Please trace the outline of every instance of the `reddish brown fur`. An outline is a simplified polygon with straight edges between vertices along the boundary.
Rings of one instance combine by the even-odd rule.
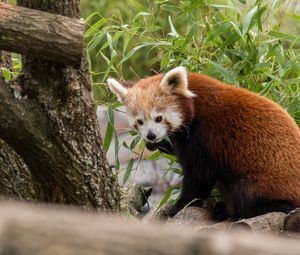
[[[249,181],[244,184],[250,194],[257,197],[265,196],[274,199],[291,201],[295,206],[300,206],[300,131],[294,120],[290,117],[288,113],[273,101],[244,89],[228,85],[206,76],[193,73],[189,75],[189,89],[198,95],[193,100],[196,114],[196,118],[205,118],[207,121],[206,134],[210,136],[210,152],[217,158],[221,160],[227,165],[233,166],[237,174]],[[185,107],[188,102],[184,102]]]

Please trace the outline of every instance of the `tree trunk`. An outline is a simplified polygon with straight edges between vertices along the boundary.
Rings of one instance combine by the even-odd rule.
[[[86,58],[84,55],[79,66],[68,66],[33,57],[22,56],[23,69],[17,79],[7,84],[0,84],[0,136],[13,147],[16,152],[23,157],[31,172],[37,188],[35,193],[39,199],[46,201],[80,205],[87,208],[107,209],[117,211],[119,210],[119,193],[117,184],[113,177],[103,152],[98,123],[96,117],[91,84]],[[67,16],[74,18],[79,18],[79,0],[56,1],[52,0],[19,0],[17,5]]]
[[[22,158],[6,143],[0,139],[0,199],[15,198],[29,200],[35,199],[35,188],[33,183],[31,174],[28,168]],[[6,68],[12,71],[12,62],[11,55],[9,52],[1,51],[0,49],[0,68]],[[0,0],[0,2],[6,2],[6,0]],[[1,70],[0,75],[1,77]]]

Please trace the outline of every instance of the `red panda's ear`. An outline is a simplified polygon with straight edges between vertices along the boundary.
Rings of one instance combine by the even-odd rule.
[[[195,96],[195,94],[191,92],[188,88],[188,74],[185,68],[181,66],[180,66],[171,70],[165,74],[161,81],[160,87],[170,88],[175,91],[184,96],[189,98]]]
[[[136,82],[137,81],[127,80],[122,80],[120,81],[121,85],[122,85],[126,88],[130,88],[134,86]]]
[[[108,77],[107,82],[109,87],[112,92],[117,95],[117,96],[121,101],[125,101],[124,100],[128,93],[128,89],[122,85],[117,81],[115,79],[109,78]]]

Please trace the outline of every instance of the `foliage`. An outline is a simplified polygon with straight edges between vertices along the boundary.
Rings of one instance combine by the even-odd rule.
[[[87,23],[94,24],[87,30],[87,40],[90,53],[94,58],[92,62],[101,63],[101,67],[97,67],[97,73],[94,73],[96,81],[101,81],[95,85],[100,92],[108,75],[112,75],[127,79],[137,79],[160,71],[164,71],[178,65],[185,65],[190,71],[201,72],[207,74],[229,83],[247,88],[268,97],[277,102],[287,109],[296,120],[300,122],[299,81],[300,68],[299,64],[300,40],[296,33],[300,31],[300,16],[292,12],[292,8],[284,1],[277,0],[270,3],[263,1],[255,1],[248,4],[244,1],[226,1],[220,4],[207,0],[195,1],[188,0],[184,1],[144,1],[140,2],[132,1],[122,4],[118,12],[115,10],[111,19],[99,13],[94,13],[87,18]],[[299,3],[288,3],[300,8]],[[131,11],[126,10],[124,6],[131,7]],[[287,26],[287,21],[294,26]],[[106,92],[105,101],[109,98]],[[293,31],[285,31],[291,27]]]

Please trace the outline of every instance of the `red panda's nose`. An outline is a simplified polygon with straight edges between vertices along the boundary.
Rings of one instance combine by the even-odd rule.
[[[149,131],[147,135],[147,139],[153,141],[151,140],[155,140],[156,136],[152,131]]]

